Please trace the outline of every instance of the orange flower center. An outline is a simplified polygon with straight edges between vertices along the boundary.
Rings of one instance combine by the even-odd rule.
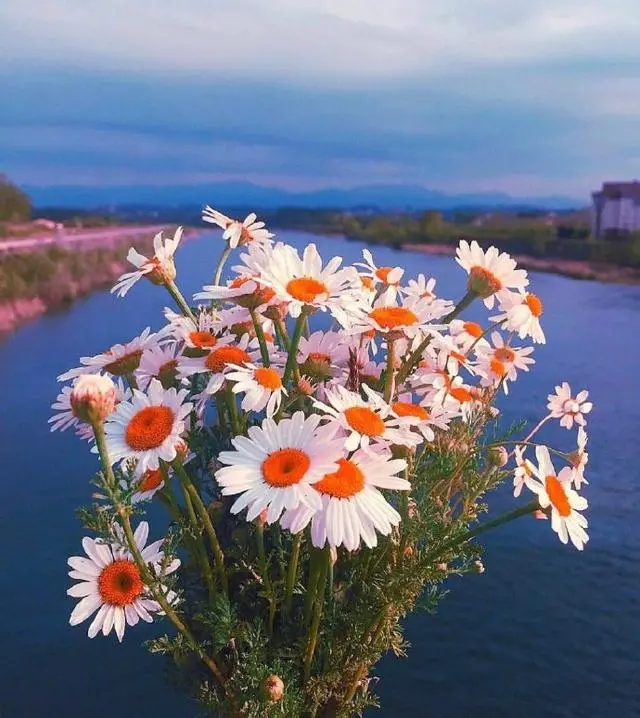
[[[360,492],[364,487],[365,483],[365,479],[363,474],[359,467],[352,462],[346,459],[339,459],[337,463],[339,468],[336,472],[327,474],[318,482],[313,487],[320,492],[338,498],[349,498]]]
[[[525,299],[526,303],[534,317],[539,317],[543,312],[543,303],[535,294],[531,293],[527,293]]]
[[[545,478],[545,487],[551,503],[561,516],[566,517],[571,514],[571,507],[563,486],[556,476],[550,475]]]
[[[376,277],[385,283],[389,283],[388,281],[388,277],[391,271],[393,271],[393,267],[379,267],[375,272]],[[397,285],[397,282],[393,283]]]
[[[450,354],[451,358],[452,358],[462,364],[465,364],[466,360],[466,359],[465,355],[461,353],[456,351],[451,351]]]
[[[305,303],[313,303],[320,294],[328,294],[328,290],[324,283],[316,279],[308,277],[303,277],[289,280],[286,287],[288,293],[295,299]]]
[[[483,267],[476,265],[471,268],[470,273],[470,277],[473,282],[478,293],[483,297],[487,297],[501,290],[503,286],[500,280],[491,272]]]
[[[307,454],[303,450],[292,448],[288,448],[278,450],[270,454],[262,463],[262,475],[266,483],[277,488],[282,488],[299,483],[303,478],[310,466],[310,460]]]
[[[148,469],[143,475],[141,480],[137,487],[137,490],[142,493],[153,490],[159,487],[163,480],[162,472],[158,469]]]
[[[255,290],[246,294],[236,297],[236,301],[242,305],[242,299],[250,298],[255,301],[247,303],[248,308],[252,308],[257,305],[265,303],[269,301],[275,296],[275,292],[271,288],[260,286],[255,278],[248,276],[235,278],[230,284],[230,288],[238,288],[246,283],[251,281],[255,282],[257,286]]]
[[[254,377],[257,383],[263,387],[272,391],[274,391],[282,387],[282,383],[280,375],[275,369],[269,368],[257,368],[254,373]]]
[[[392,407],[395,413],[402,417],[416,417],[422,420],[427,420],[429,417],[429,413],[421,406],[408,402],[396,402]]]
[[[142,349],[125,354],[109,364],[104,365],[104,369],[111,374],[118,376],[127,375],[131,374],[138,368],[143,351]]]
[[[125,559],[115,561],[104,568],[98,578],[98,590],[103,602],[110,605],[123,607],[133,603],[143,591],[144,585],[138,569],[134,562]]]
[[[370,409],[366,407],[350,407],[344,410],[344,414],[348,424],[352,429],[360,434],[365,435],[370,437],[383,435],[385,428],[384,423],[380,416]]]
[[[466,333],[475,338],[479,338],[483,335],[483,330],[481,326],[477,323],[468,321],[464,323],[463,328]]]
[[[411,310],[404,307],[380,307],[373,310],[369,313],[369,317],[377,323],[377,325],[384,329],[393,329],[402,326],[411,326],[418,322],[418,317]]]
[[[330,355],[326,353],[318,352],[310,352],[308,355],[308,360],[312,362],[330,364]]]
[[[459,402],[464,403],[473,401],[473,394],[467,388],[463,387],[453,387],[450,391],[451,396]]]
[[[205,331],[194,331],[189,334],[189,340],[195,347],[200,348],[211,348],[215,345],[217,341],[216,337],[209,332]]]
[[[367,276],[360,276],[360,277],[363,287],[371,291],[374,287],[372,278]]]
[[[214,373],[219,373],[223,371],[228,364],[234,364],[241,365],[250,361],[251,358],[247,352],[236,346],[225,345],[213,350],[206,358],[204,362],[207,369]]]
[[[129,447],[136,451],[145,451],[159,447],[171,433],[174,422],[174,415],[172,410],[165,406],[149,406],[138,411],[130,420],[125,431],[125,439]]]
[[[500,361],[494,358],[490,362],[490,368],[493,373],[501,378],[505,376],[507,372],[505,365]]]
[[[500,362],[506,363],[510,363],[514,360],[516,355],[514,351],[507,347],[500,347],[494,350],[494,357]]]

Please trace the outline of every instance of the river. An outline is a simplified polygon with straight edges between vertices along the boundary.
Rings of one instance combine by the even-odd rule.
[[[560,544],[546,523],[527,518],[494,532],[486,541],[485,574],[449,580],[450,593],[435,616],[417,615],[407,620],[407,636],[412,645],[408,659],[385,658],[379,668],[376,687],[384,707],[370,716],[513,718],[629,718],[640,716],[640,477],[638,455],[640,428],[638,357],[640,346],[640,288],[532,274],[532,288],[544,300],[547,345],[536,349],[537,364],[513,386],[504,420],[522,416],[532,421],[541,413],[555,384],[567,379],[574,389],[589,388],[596,407],[589,418],[588,510],[591,540],[583,554]],[[68,627],[68,616],[75,602],[67,596],[67,556],[79,553],[83,531],[73,510],[90,499],[89,477],[96,461],[70,433],[50,435],[46,424],[57,388],[55,375],[76,364],[80,355],[93,354],[139,333],[148,324],[158,328],[168,297],[148,282],[140,282],[123,301],[103,291],[25,326],[0,341],[0,384],[2,388],[0,435],[2,531],[1,614],[4,659],[0,690],[0,715],[7,718],[62,716],[69,718],[172,718],[196,715],[196,707],[164,682],[162,659],[149,655],[139,643],[162,630],[158,625],[130,630],[121,646],[113,635],[87,640],[86,626]],[[451,258],[374,249],[380,265],[403,264],[409,276],[421,272],[438,277],[437,292],[452,299],[462,295],[466,277]],[[221,245],[218,235],[208,234],[183,246],[178,255],[178,282],[187,295],[210,281]],[[299,247],[315,240],[325,259],[338,253],[351,262],[360,257],[362,243],[282,231],[278,237]],[[514,505],[507,488],[493,498],[499,506]],[[551,429],[546,436],[561,443],[575,434]]]

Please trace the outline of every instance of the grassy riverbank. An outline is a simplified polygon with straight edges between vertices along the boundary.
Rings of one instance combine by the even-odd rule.
[[[50,309],[62,306],[97,289],[110,285],[119,275],[130,267],[126,261],[126,253],[132,244],[142,253],[149,252],[152,246],[152,235],[132,241],[127,238],[110,247],[74,248],[53,247],[26,253],[6,253],[0,257],[0,332],[10,331],[24,321],[41,314]]]

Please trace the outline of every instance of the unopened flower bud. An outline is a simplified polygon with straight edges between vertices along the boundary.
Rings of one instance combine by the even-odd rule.
[[[267,509],[263,509],[260,513],[256,519],[256,523],[260,526],[264,526],[267,522],[267,513],[268,515]]]
[[[176,459],[182,463],[184,462],[187,457],[189,450],[187,443],[183,439],[179,439],[175,445],[176,455]]]
[[[475,571],[479,574],[481,574],[485,572],[485,568],[481,560],[477,560],[475,561],[474,562],[474,567]]]
[[[273,703],[277,703],[283,699],[285,687],[281,678],[274,674],[270,674],[265,680],[262,687],[262,691],[265,699]]]
[[[301,393],[307,396],[312,396],[314,392],[315,388],[309,378],[305,376],[301,376],[297,383],[297,387],[300,392]]]
[[[338,555],[337,548],[333,546],[331,547],[330,548],[330,555],[331,563],[334,567],[337,562],[338,558]]]
[[[440,563],[436,564],[436,569],[440,571],[445,572],[448,570],[448,564],[445,562]]]
[[[79,376],[72,389],[70,397],[70,402],[73,414],[83,421],[90,423],[101,423],[114,411],[116,400],[116,388],[110,377],[94,374]]]
[[[414,550],[412,546],[406,546],[404,550],[404,557],[405,557],[409,558],[413,556],[414,552]]]
[[[486,269],[480,266],[474,266],[470,271],[468,281],[468,289],[482,298],[489,298],[503,287],[493,274]]]
[[[508,462],[508,453],[505,447],[501,446],[497,446],[490,449],[488,457],[491,464],[496,467],[500,468],[505,466]]]
[[[407,509],[408,517],[413,519],[417,517],[418,512],[417,511],[417,507],[416,503],[413,499],[409,498],[408,500]]]

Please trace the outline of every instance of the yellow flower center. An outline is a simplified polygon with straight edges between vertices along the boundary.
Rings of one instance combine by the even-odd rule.
[[[136,451],[144,451],[154,449],[160,446],[171,433],[174,423],[174,415],[172,410],[165,406],[149,406],[138,411],[130,420],[125,431],[125,439],[129,447]]]
[[[207,369],[214,373],[221,373],[228,364],[234,364],[241,365],[250,361],[250,357],[248,353],[239,347],[235,346],[224,345],[212,351],[206,358],[204,362]]]
[[[339,468],[336,472],[327,474],[318,482],[314,486],[315,489],[324,494],[339,498],[349,498],[357,494],[364,488],[365,482],[365,478],[362,472],[358,466],[352,462],[346,459],[339,459],[337,463]]]
[[[383,329],[394,329],[403,326],[410,326],[418,323],[418,318],[414,312],[404,307],[380,307],[370,311],[369,316],[377,325]]]
[[[287,291],[291,297],[304,303],[311,303],[315,301],[319,295],[328,294],[328,290],[324,283],[316,279],[309,277],[301,277],[289,281],[286,287]]]
[[[98,578],[98,591],[103,602],[112,606],[124,607],[133,603],[143,591],[144,585],[138,569],[134,562],[125,559],[115,561],[103,568]]]
[[[551,502],[554,507],[562,517],[568,517],[571,513],[571,507],[562,483],[558,480],[556,476],[550,475],[545,478],[545,488]]]
[[[302,480],[310,466],[310,459],[306,453],[300,449],[290,448],[278,450],[270,454],[263,462],[261,467],[263,479],[271,486],[278,488],[282,488],[296,484]]]
[[[348,424],[352,429],[360,434],[365,435],[370,437],[383,435],[385,428],[382,418],[372,410],[366,407],[350,407],[344,410],[344,415]]]
[[[269,368],[257,368],[254,373],[254,377],[257,383],[269,390],[274,391],[282,387],[282,383],[280,375],[275,369]]]

